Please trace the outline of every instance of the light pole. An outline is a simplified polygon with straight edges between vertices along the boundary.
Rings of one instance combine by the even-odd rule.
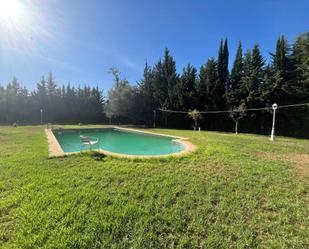
[[[273,141],[274,141],[275,131],[275,116],[276,110],[278,107],[278,106],[275,102],[272,106],[273,112],[273,118],[272,127],[270,140]]]
[[[41,124],[43,124],[43,109],[40,109],[40,115],[41,119],[40,120]]]
[[[154,110],[153,113],[154,117],[153,115],[153,127],[156,128],[156,110]]]

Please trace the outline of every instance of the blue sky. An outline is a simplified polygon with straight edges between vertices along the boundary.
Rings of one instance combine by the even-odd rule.
[[[152,65],[162,56],[164,48],[168,47],[176,60],[179,74],[186,64],[190,63],[199,68],[209,57],[217,55],[220,39],[227,37],[229,41],[231,64],[237,46],[238,40],[242,40],[244,49],[251,48],[255,42],[259,42],[263,53],[267,57],[269,52],[273,51],[278,35],[285,34],[291,43],[298,34],[309,30],[309,20],[308,16],[309,0],[219,0],[213,1],[203,0],[172,0],[168,1],[158,0],[154,1],[120,0],[107,1],[103,0],[15,0],[19,15],[12,20],[10,16],[4,19],[0,17],[0,84],[6,84],[15,75],[20,82],[32,90],[41,76],[52,72],[59,84],[67,83],[97,85],[105,90],[111,87],[112,81],[111,77],[107,72],[111,66],[118,67],[122,73],[130,82],[134,83],[140,79],[146,58]],[[0,0],[0,9],[2,4],[10,0]],[[9,9],[16,12],[15,5]]]

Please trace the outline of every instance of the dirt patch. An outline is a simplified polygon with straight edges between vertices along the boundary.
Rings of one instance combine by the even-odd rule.
[[[309,154],[291,154],[288,159],[291,163],[295,164],[297,170],[300,175],[309,177]]]
[[[258,156],[269,160],[276,160],[288,162],[295,169],[299,175],[305,177],[309,177],[309,154],[297,153],[291,153],[278,155],[274,153],[262,151],[258,152]]]

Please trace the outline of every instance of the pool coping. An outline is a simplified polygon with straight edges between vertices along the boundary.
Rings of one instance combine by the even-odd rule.
[[[115,129],[134,132],[166,137],[175,138],[175,141],[180,143],[184,145],[185,149],[179,152],[172,153],[164,155],[131,155],[119,153],[112,152],[105,150],[101,149],[97,149],[91,150],[102,154],[119,158],[158,158],[176,157],[185,155],[196,150],[197,147],[189,141],[188,142],[189,138],[171,135],[139,130],[130,128],[126,128],[117,126],[112,127],[92,128],[75,128],[61,129],[64,130],[71,130],[98,129]],[[45,129],[46,134],[48,143],[48,157],[62,157],[66,155],[78,154],[81,153],[80,151],[76,152],[64,152],[61,147],[58,141],[53,132],[53,131],[58,129]]]

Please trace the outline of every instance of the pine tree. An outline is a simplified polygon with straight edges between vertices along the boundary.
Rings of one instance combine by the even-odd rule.
[[[57,85],[54,80],[52,73],[50,73],[47,79],[46,89],[47,91],[47,95],[51,96],[55,95],[56,91]]]
[[[152,93],[153,95],[152,88],[152,72],[151,68],[146,61],[144,68],[143,74],[143,78],[138,82],[139,88],[142,94],[148,97],[152,98]]]
[[[47,103],[47,93],[46,82],[44,77],[43,75],[41,81],[37,83],[37,89],[35,94],[37,98],[38,104],[38,110],[41,109],[45,112],[46,111]]]
[[[7,109],[5,113],[4,113],[6,121],[11,123],[13,122],[17,122],[18,118],[18,114],[20,105],[20,89],[21,89],[20,85],[17,80],[15,76],[14,75],[12,82],[7,85],[6,92],[6,105]]]
[[[293,51],[291,57],[291,62],[292,66],[291,66],[289,78],[285,84],[284,83],[283,88],[288,95],[288,101],[297,103],[300,102],[308,101],[309,91],[309,31],[297,37],[296,41],[293,47]]]
[[[174,59],[170,54],[168,49],[166,47],[164,54],[164,62],[163,60],[164,73],[165,81],[167,82],[168,94],[168,108],[175,109],[179,108],[180,104],[178,98],[178,94],[180,90],[179,79],[179,77],[176,71],[176,64]]]
[[[139,119],[141,120],[149,126],[151,126],[153,122],[152,118],[153,116],[153,112],[156,108],[154,100],[153,87],[153,73],[151,68],[146,61],[143,73],[143,77],[138,83],[138,93],[135,98],[135,108],[136,112],[138,112]]]
[[[262,90],[262,98],[265,104],[268,105],[275,102],[280,104],[286,97],[286,93],[283,88],[288,80],[290,68],[290,63],[289,46],[285,37],[281,35],[277,40],[275,53],[271,53],[271,65],[266,68],[266,78],[265,85]]]
[[[176,64],[173,58],[169,53],[169,51],[166,47],[164,54],[164,58],[163,61],[160,59],[154,68],[153,73],[153,85],[154,95],[157,101],[157,105],[161,108],[165,108],[176,109],[179,107],[179,103],[177,94],[179,90],[179,77],[176,71]]]
[[[208,90],[209,90],[206,81],[206,77],[207,79],[206,73],[206,69],[208,62],[207,60],[206,64],[201,66],[200,69],[198,77],[198,79],[196,93],[196,102],[198,109],[203,110],[205,110],[209,93]]]
[[[198,105],[199,109],[203,110],[205,109],[209,110],[213,110],[218,108],[218,104],[222,100],[222,96],[220,90],[218,92],[218,82],[217,63],[215,59],[211,58],[207,61],[206,65],[201,67],[199,75],[198,92],[198,100],[199,98]]]
[[[192,65],[188,64],[183,70],[183,73],[180,80],[181,89],[178,96],[181,107],[185,110],[190,110],[194,108],[196,104],[194,100],[195,96],[195,91],[197,76],[197,70]]]
[[[252,61],[253,77],[254,77],[252,86],[255,92],[256,91],[258,94],[264,82],[265,64],[265,60],[261,54],[258,44],[255,44],[252,50]]]
[[[43,75],[41,81],[37,83],[37,95],[43,98],[44,96],[44,99],[47,95],[46,82],[44,77]]]
[[[243,64],[243,73],[240,84],[239,88],[240,90],[239,94],[239,98],[242,99],[246,100],[248,95],[251,88],[252,82],[252,55],[251,50],[248,49],[244,55]]]
[[[153,86],[152,84],[153,89],[153,93],[155,102],[155,106],[159,107],[160,108],[168,108],[168,86],[166,80],[164,76],[164,69],[163,64],[161,58],[155,65],[153,69]]]
[[[255,44],[252,50],[252,52],[249,50],[246,52],[243,65],[244,73],[241,82],[241,99],[244,99],[249,107],[256,107],[261,105],[261,90],[263,86],[265,78],[264,77],[265,71],[264,67],[265,63],[264,59],[260,52],[258,44]]]

